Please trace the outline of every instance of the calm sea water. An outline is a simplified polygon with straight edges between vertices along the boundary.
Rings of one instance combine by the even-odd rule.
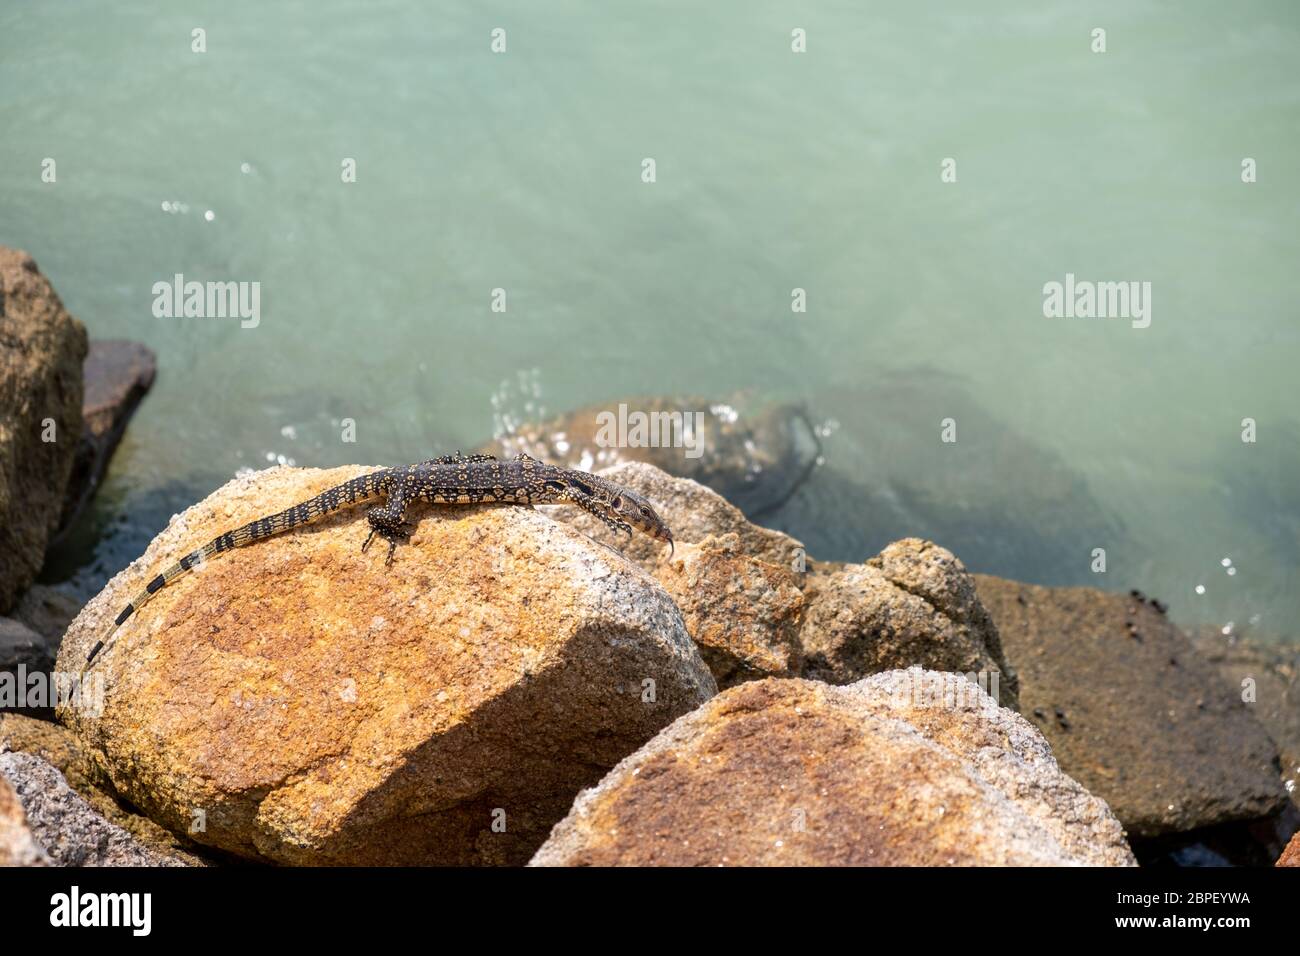
[[[141,339],[159,352],[160,372],[90,517],[46,573],[92,593],[175,513],[243,468],[283,459],[306,465],[415,460],[489,438],[503,405],[520,416],[649,393],[798,399],[833,429],[825,442],[827,493],[785,521],[824,557],[862,559],[895,532],[961,541],[968,566],[1045,582],[1143,588],[1169,602],[1178,621],[1300,638],[1300,411],[1297,406],[1300,167],[1300,7],[1293,3],[982,3],[831,2],[481,3],[7,3],[0,4],[0,242],[28,249],[93,336]],[[1151,322],[1044,318],[1042,286],[1071,272],[1083,279],[1151,282]],[[152,285],[175,275],[261,283],[261,321],[154,318]],[[870,509],[859,461],[879,469],[887,431],[889,480],[945,496],[924,527],[844,531],[835,509]],[[943,417],[957,421],[957,445],[939,443]],[[357,444],[339,442],[341,419],[357,421]],[[807,53],[790,52],[792,28],[807,30]],[[790,311],[793,287],[807,289],[808,312]],[[492,289],[507,289],[508,312],[490,311]],[[1095,547],[1107,548],[1107,573],[1090,572]],[[1257,161],[1258,182],[1242,184],[1242,158]],[[357,182],[341,183],[342,159],[356,159]],[[506,29],[506,53],[490,52],[493,28]],[[957,182],[939,181],[944,158],[956,159]],[[1241,421],[1257,421],[1258,442],[1241,442]],[[1091,52],[1093,28],[1106,29],[1106,53]],[[643,158],[656,160],[657,182],[641,182]],[[57,183],[41,182],[44,158],[56,160]],[[193,29],[206,30],[206,53],[191,51]]]

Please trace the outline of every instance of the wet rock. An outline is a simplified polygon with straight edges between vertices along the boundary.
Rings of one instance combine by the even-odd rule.
[[[82,362],[87,352],[86,329],[64,309],[52,287],[26,253],[0,246],[0,614],[7,613],[34,579],[42,563],[49,538],[57,525],[81,430]]]
[[[64,535],[96,491],[131,418],[144,396],[152,386],[156,373],[156,357],[152,350],[140,343],[122,340],[94,340],[89,343],[89,350],[83,366],[84,386],[82,434],[64,500],[56,540]]]
[[[1105,805],[1060,771],[1045,740],[1027,721],[996,703],[962,676],[916,670],[882,673],[845,687],[798,679],[766,679],[728,689],[695,711],[679,719],[581,795],[533,859],[532,865],[1133,865],[1121,827]]]
[[[48,683],[44,679],[54,668],[55,650],[44,638],[19,621],[8,618],[0,618],[0,709],[49,718],[53,716],[52,704],[47,693]]]
[[[178,866],[179,862],[138,845],[126,831],[106,821],[83,799],[70,788],[59,771],[39,757],[22,753],[2,753],[0,757],[0,776],[12,790],[22,807],[31,841],[43,851],[55,866]]]
[[[1294,802],[1300,805],[1300,646],[1265,643],[1241,637],[1223,635],[1219,628],[1203,628],[1192,636],[1194,645],[1224,679],[1231,691],[1245,702],[1250,713],[1262,724],[1277,746],[1281,760],[1282,779]]]
[[[753,519],[778,508],[812,473],[819,451],[819,439],[805,412],[797,405],[780,405],[751,409],[743,395],[721,402],[688,396],[633,399],[584,408],[541,422],[507,422],[510,432],[478,449],[507,458],[523,452],[551,463],[593,472],[623,462],[643,461],[677,477],[689,478],[715,491]],[[668,422],[667,418],[649,419],[653,416],[679,415],[692,424],[698,411],[702,427],[687,434],[692,449],[671,446],[670,431],[648,430],[644,442],[605,442],[600,439],[612,433],[603,429],[610,420],[628,422],[633,430],[637,422],[629,416],[641,412],[651,421]]]
[[[0,618],[0,672],[16,672],[20,665],[25,667],[27,672],[36,671],[49,671],[53,665],[51,650],[44,638],[19,621],[8,618]]]
[[[26,688],[31,675],[38,673],[47,674],[53,670],[59,644],[67,625],[79,609],[77,602],[48,587],[35,585],[23,595],[9,617],[0,617],[0,707],[17,706],[8,700],[7,689],[12,689],[16,698],[20,685]],[[53,716],[50,707],[32,705],[22,707],[22,712],[47,717]]]
[[[578,792],[676,717],[708,699],[716,691],[671,599],[650,576],[616,552],[531,509],[491,507],[411,509],[416,532],[386,569],[383,546],[361,553],[367,527],[359,509],[211,560],[160,593],[123,628],[95,665],[107,684],[102,716],[94,720],[70,708],[60,713],[120,796],[172,830],[236,855],[285,863],[510,863],[526,861]],[[353,466],[328,471],[282,468],[240,477],[175,519],[145,553],[86,607],[65,637],[60,662],[80,662],[100,631],[159,568],[217,534],[310,497],[369,469]]]
[[[1044,588],[977,574],[978,595],[996,623],[1007,654],[1019,673],[1021,705],[1049,741],[1062,769],[1108,803],[1132,837],[1154,837],[1233,821],[1267,817],[1284,808],[1287,798],[1277,776],[1277,749],[1245,704],[1222,683],[1215,669],[1194,650],[1187,638],[1148,602],[1086,588]],[[1127,624],[1132,623],[1141,639],[1135,639]]]

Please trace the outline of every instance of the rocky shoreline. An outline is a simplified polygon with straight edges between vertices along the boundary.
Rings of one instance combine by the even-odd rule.
[[[1300,864],[1295,779],[1300,775],[1299,670],[1295,652],[1186,636],[1143,596],[1037,586],[968,572],[959,557],[937,543],[903,536],[859,563],[821,561],[797,538],[754,522],[796,494],[818,452],[816,431],[798,409],[779,405],[756,424],[713,404],[698,460],[663,449],[595,449],[589,409],[523,429],[486,447],[596,470],[655,502],[677,537],[672,555],[642,537],[625,544],[576,508],[416,508],[416,531],[392,568],[361,552],[357,515],[346,513],[215,560],[157,596],[95,668],[99,696],[0,713],[0,865],[1094,865]],[[237,477],[179,515],[85,607],[34,581],[48,547],[85,506],[154,374],[152,353],[129,343],[90,342],[26,254],[0,248],[0,684],[21,674],[76,673],[96,635],[163,563],[236,525],[295,503],[368,469],[278,467]]]

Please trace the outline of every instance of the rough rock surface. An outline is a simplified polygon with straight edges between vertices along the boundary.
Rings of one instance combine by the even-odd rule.
[[[1240,699],[1157,608],[1139,597],[1115,595],[1087,588],[1047,588],[976,575],[978,593],[996,623],[1009,659],[1014,661],[1020,677],[1021,710],[1047,737],[1062,768],[1109,804],[1132,836],[1150,837],[1273,814],[1285,805],[1286,795],[1279,780],[1276,746]]]
[[[89,351],[83,366],[84,392],[82,411],[83,425],[81,438],[65,496],[59,526],[59,536],[68,530],[95,492],[134,412],[152,385],[156,374],[156,355],[141,343],[122,340],[94,340],[89,343]]]
[[[1295,867],[1300,867],[1300,833],[1296,833],[1292,838],[1280,857],[1277,862],[1276,866]]]
[[[60,772],[69,786],[109,822],[125,830],[140,844],[186,865],[205,865],[210,862],[195,853],[196,848],[190,840],[177,837],[146,817],[121,804],[112,793],[109,782],[67,729],[57,724],[14,713],[0,714],[0,753],[12,751],[40,757]]]
[[[671,556],[667,547],[645,536],[617,540],[597,519],[575,508],[560,505],[546,510],[553,517],[571,524],[594,538],[614,544],[653,574],[681,609],[688,631],[721,688],[762,676],[795,676],[800,668],[799,626],[804,600],[801,590],[803,576],[798,570],[803,547],[791,537],[750,524],[738,509],[709,488],[689,479],[675,478],[643,462],[626,462],[601,471],[601,475],[649,498],[672,529],[676,544]]]
[[[865,564],[818,565],[807,590],[810,605],[803,622],[804,676],[837,684],[851,683],[868,674],[913,666],[972,675],[1006,707],[1018,708],[1018,677],[1004,654],[998,630],[977,596],[971,575],[952,553],[928,541],[910,538],[892,543]]]
[[[28,826],[22,804],[15,790],[4,777],[0,775],[0,867],[47,866],[51,864],[49,857],[36,843]]]
[[[361,553],[367,527],[359,509],[216,558],[163,590],[124,626],[96,664],[107,685],[103,716],[93,720],[70,708],[61,714],[122,797],[178,833],[201,815],[206,828],[193,839],[246,857],[309,864],[506,863],[526,861],[577,793],[672,720],[708,699],[717,690],[668,595],[646,573],[614,551],[530,508],[490,506],[473,508],[412,508],[415,533],[386,568],[383,545]],[[280,468],[237,478],[180,516],[83,611],[64,639],[60,666],[74,666],[117,612],[161,567],[220,532],[294,504],[369,469],[351,466],[328,471]]]
[[[643,536],[618,541],[596,519],[576,509],[558,506],[550,513],[596,538],[616,544],[653,574],[681,607],[688,629],[721,687],[760,677],[804,676],[842,685],[870,674],[915,665],[982,676],[1004,705],[1016,707],[1016,676],[1003,655],[996,629],[977,598],[971,577],[955,556],[932,543],[910,538],[894,543],[864,565],[833,565],[810,561],[798,539],[750,523],[740,511],[710,489],[638,461],[603,469],[600,474],[649,498],[672,529],[677,546],[671,559],[667,548]]]
[[[10,615],[41,636],[47,642],[52,654],[56,653],[63,635],[82,607],[81,603],[71,596],[53,587],[37,584],[27,589]]]
[[[623,462],[644,461],[676,477],[689,478],[716,491],[751,517],[757,517],[782,505],[813,472],[819,451],[819,439],[802,408],[791,405],[779,405],[749,410],[744,395],[722,402],[687,396],[657,397],[624,400],[583,408],[540,422],[508,423],[512,431],[478,449],[507,458],[523,452],[542,460],[591,472]],[[702,427],[687,438],[700,454],[688,455],[686,447],[672,447],[661,429],[646,435],[645,441],[659,440],[659,446],[620,446],[597,440],[602,436],[603,414],[617,419],[620,404],[626,406],[626,418],[639,412],[647,416],[677,413],[693,424],[696,411],[702,414]]]
[[[13,790],[22,806],[27,828],[33,840],[57,866],[178,866],[178,862],[137,844],[125,830],[105,820],[82,798],[70,788],[59,771],[41,758],[26,753],[2,753],[0,757],[0,776]]]
[[[37,574],[50,536],[58,525],[64,493],[81,433],[82,362],[88,350],[85,328],[65,310],[53,289],[27,253],[0,246],[0,614],[7,613]],[[46,423],[52,423],[54,441],[45,440],[51,433]]]
[[[845,687],[798,679],[764,679],[728,689],[696,711],[677,720],[581,796],[531,862],[538,865],[1133,865],[1120,825],[1105,805],[1060,771],[1045,740],[1021,716],[1001,707],[963,676],[913,669],[876,675]]]

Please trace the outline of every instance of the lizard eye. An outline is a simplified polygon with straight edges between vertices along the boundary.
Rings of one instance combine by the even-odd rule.
[[[644,506],[640,508],[641,514],[646,517],[651,517],[651,512],[649,508]]]

